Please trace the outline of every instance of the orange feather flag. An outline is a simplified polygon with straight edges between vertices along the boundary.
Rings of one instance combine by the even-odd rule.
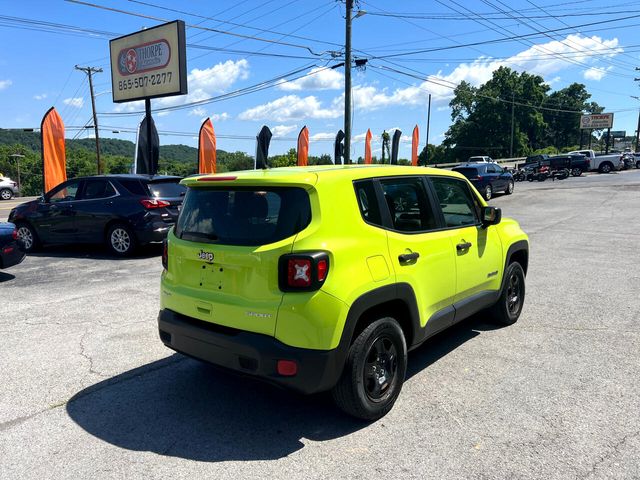
[[[65,128],[62,119],[54,107],[51,107],[44,116],[41,125],[42,156],[43,164],[43,172],[44,194],[67,179],[66,171]]]
[[[214,129],[210,118],[207,118],[201,126],[199,134],[198,153],[198,173],[202,174],[215,173],[216,171],[217,156],[216,151],[216,138]]]
[[[417,166],[418,164],[418,156],[419,134],[419,129],[417,125],[416,125],[413,130],[412,141],[411,160],[412,158],[411,162],[413,166]]]
[[[297,166],[307,166],[308,162],[309,142],[309,130],[305,125],[301,130],[298,137],[297,148]]]
[[[365,154],[364,163],[367,164],[371,164],[372,162],[371,144],[372,136],[370,129],[368,129],[366,134],[365,141]]]

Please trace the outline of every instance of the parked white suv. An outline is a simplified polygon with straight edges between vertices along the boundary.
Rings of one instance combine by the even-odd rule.
[[[0,176],[0,200],[9,200],[15,196],[19,193],[18,184],[9,178]]]
[[[468,159],[467,163],[494,163],[494,161],[491,157],[487,156],[473,156]]]

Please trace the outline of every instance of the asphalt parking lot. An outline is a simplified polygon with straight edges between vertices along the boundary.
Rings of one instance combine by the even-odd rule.
[[[432,339],[410,355],[408,377],[395,409],[373,425],[355,421],[338,412],[323,396],[305,397],[219,371],[165,349],[157,337],[158,286],[161,269],[158,247],[132,259],[116,260],[99,248],[52,248],[28,257],[23,264],[0,273],[0,329],[4,338],[0,360],[0,478],[362,478],[507,479],[640,478],[640,224],[639,219],[640,169],[605,175],[592,175],[553,182],[517,183],[514,196],[498,196],[489,203],[503,208],[503,215],[515,217],[530,236],[531,254],[524,311],[517,325],[497,329],[478,316]]]

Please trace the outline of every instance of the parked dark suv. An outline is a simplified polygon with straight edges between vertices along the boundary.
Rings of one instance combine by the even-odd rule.
[[[186,189],[179,183],[182,177],[137,175],[104,175],[67,180],[36,200],[19,205],[10,212],[9,221],[16,224],[19,238],[23,240],[26,251],[31,251],[45,244],[105,243],[115,255],[125,256],[131,254],[138,245],[162,241],[177,219]]]
[[[452,170],[462,174],[470,181],[486,200],[490,200],[495,192],[502,191],[507,194],[512,194],[514,190],[514,182],[512,174],[497,164],[493,163],[466,163],[452,169]]]

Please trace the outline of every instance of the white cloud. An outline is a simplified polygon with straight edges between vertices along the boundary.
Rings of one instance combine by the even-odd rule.
[[[336,136],[337,132],[320,132],[310,136],[310,141],[334,140]]]
[[[283,137],[297,129],[297,125],[277,125],[271,129],[272,133],[274,137]]]
[[[32,97],[36,100],[42,100],[47,98],[47,94],[45,93],[41,94],[37,94]]]
[[[82,108],[84,104],[84,100],[83,97],[75,97],[71,98],[67,98],[63,100],[63,103],[72,107],[77,108]]]
[[[342,113],[334,108],[322,108],[321,102],[314,96],[309,96],[302,98],[296,95],[288,95],[267,103],[249,109],[243,112],[239,116],[239,120],[250,120],[257,121],[266,120],[283,122],[308,118],[322,119],[339,117]]]
[[[490,80],[494,71],[503,65],[517,71],[544,76],[552,75],[564,69],[575,67],[576,63],[592,63],[599,58],[611,58],[623,52],[617,38],[606,40],[596,36],[588,37],[578,35],[569,35],[562,41],[555,40],[534,46],[511,57],[500,60],[482,56],[470,63],[461,63],[449,74],[438,73],[427,77],[427,81],[409,87],[392,90],[368,85],[355,86],[353,90],[353,98],[356,108],[365,111],[369,111],[392,106],[426,106],[431,92],[433,101],[445,101],[453,97],[453,88],[463,81],[478,86]],[[598,80],[612,67],[604,68],[593,67],[585,71],[585,78]],[[341,95],[333,101],[334,108],[343,108],[345,96]],[[555,83],[560,78],[556,76],[547,83],[551,84]]]
[[[612,70],[612,65],[606,68],[602,67],[592,67],[584,71],[583,75],[586,80],[590,80],[599,81],[605,76],[608,71]]]
[[[188,114],[191,115],[195,116],[204,117],[206,116],[206,110],[202,107],[197,107],[190,110]]]
[[[344,88],[344,75],[340,72],[334,69],[314,68],[309,71],[308,76],[291,81],[283,81],[276,87],[279,89],[289,91],[312,90],[336,90]]]
[[[210,115],[210,117],[212,120],[213,121],[224,121],[229,119],[231,117],[230,116],[227,112],[223,112],[219,114],[214,114]]]
[[[7,88],[13,84],[12,80],[0,80],[0,90],[3,90]]]
[[[206,100],[228,90],[236,81],[248,79],[249,73],[249,63],[245,58],[237,61],[229,60],[205,69],[193,69],[188,75],[189,94],[178,96],[159,98],[153,101],[152,108],[162,108],[176,106]],[[118,104],[113,111],[118,113],[144,110],[144,101]],[[198,116],[203,116],[207,113],[200,114],[202,107],[196,107],[189,113]]]

